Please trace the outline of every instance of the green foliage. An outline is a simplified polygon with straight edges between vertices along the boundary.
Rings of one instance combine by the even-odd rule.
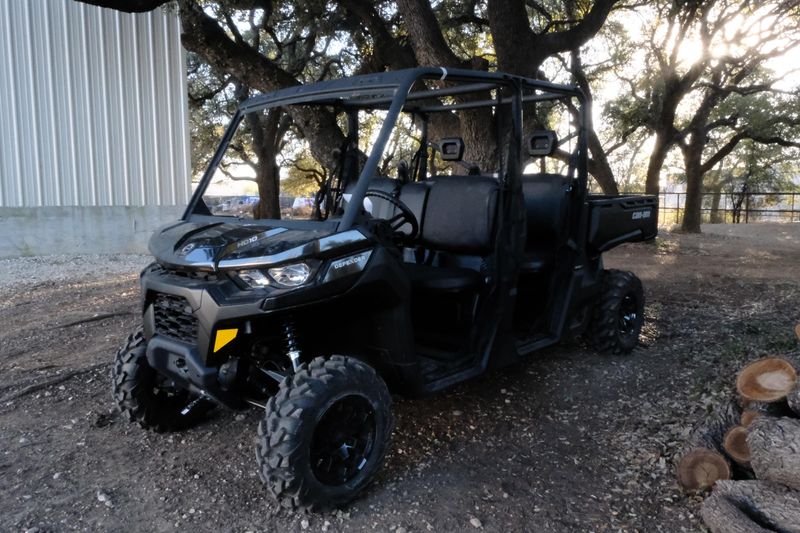
[[[755,45],[740,31],[761,15],[762,6],[778,6],[777,1],[755,3],[742,0],[710,0],[706,3],[659,0],[649,3],[619,1],[596,37],[583,44],[579,51],[583,71],[594,96],[594,125],[622,190],[641,190],[657,131],[671,131],[659,122],[665,106],[684,78],[699,64],[701,73],[680,96],[672,126],[676,131],[662,172],[678,180],[684,175],[678,145],[689,141],[702,104],[712,87],[768,85],[780,77],[768,59],[753,62],[751,55],[795,42],[798,14],[785,12],[773,24],[780,29],[780,38]],[[245,41],[275,65],[302,83],[385,68],[378,34],[368,27],[365,17],[351,10],[352,2],[290,0],[274,3],[204,1],[202,5],[232,39]],[[703,158],[707,160],[743,131],[753,140],[800,139],[800,95],[768,90],[727,94],[713,103],[704,123],[725,123],[707,130]],[[239,99],[234,79],[188,54],[193,173],[196,178],[203,172]],[[488,0],[435,0],[430,2],[444,39],[457,59],[497,68],[489,22]],[[296,127],[282,130],[281,187],[291,194],[308,194],[328,171],[315,162]],[[525,3],[530,28],[537,34],[554,34],[574,27],[597,3],[590,0],[540,0]],[[793,149],[779,144],[760,151],[759,167],[770,170],[773,178],[758,178],[760,188],[786,186],[795,169],[785,158]],[[409,33],[396,2],[388,0],[359,3],[376,14],[383,29],[402,47],[409,48]],[[401,124],[390,142],[379,170],[390,175],[399,160],[412,158],[418,134],[409,124]],[[750,156],[746,144],[740,144],[707,174],[707,182],[714,185],[726,171],[732,177]],[[554,81],[573,83],[570,51],[551,56],[542,66],[544,76]],[[547,104],[526,108],[527,122],[565,130],[570,119],[554,114]],[[238,155],[242,162],[258,162],[252,147],[243,146]],[[364,117],[363,131],[368,138],[380,121],[377,117]],[[707,44],[699,40],[704,28],[715,31]],[[765,26],[761,33],[778,32]],[[295,164],[313,172],[297,171]]]

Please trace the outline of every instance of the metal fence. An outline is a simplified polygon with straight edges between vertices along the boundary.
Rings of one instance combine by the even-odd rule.
[[[719,223],[800,222],[800,192],[739,193],[725,193],[707,192],[702,194],[702,204],[701,213],[703,223]],[[660,192],[659,197],[659,224],[663,225],[678,224],[682,222],[685,206],[686,192]]]

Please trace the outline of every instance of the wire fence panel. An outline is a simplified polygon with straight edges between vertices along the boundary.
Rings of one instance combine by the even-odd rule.
[[[800,192],[770,192],[766,193],[748,192],[725,193],[707,192],[702,194],[702,203],[701,214],[703,223],[749,223],[772,222],[787,223],[800,222]],[[659,196],[659,225],[681,224],[685,210],[686,192],[660,192]]]

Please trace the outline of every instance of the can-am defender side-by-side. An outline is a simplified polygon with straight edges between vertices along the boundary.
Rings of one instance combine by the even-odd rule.
[[[356,496],[379,471],[393,430],[390,391],[420,397],[524,358],[565,338],[583,334],[598,351],[629,352],[636,346],[643,321],[644,296],[641,283],[633,273],[603,269],[601,253],[624,242],[649,240],[656,236],[657,203],[655,197],[590,195],[587,186],[587,137],[583,96],[578,89],[510,75],[428,67],[353,77],[285,89],[242,102],[181,220],[158,230],[149,243],[156,260],[141,273],[143,324],[117,354],[113,375],[114,396],[124,414],[144,427],[165,430],[187,425],[216,403],[236,410],[252,405],[264,408],[256,452],[260,477],[274,496],[288,508],[316,508],[342,505]],[[279,109],[290,116],[315,117],[314,113],[333,115],[345,129],[346,141],[334,153],[339,163],[325,172],[307,219],[256,219],[220,185],[237,171],[230,154],[243,154],[246,145],[236,137],[259,123],[247,117]],[[470,149],[461,138],[428,138],[464,113],[483,114],[488,135],[496,141],[494,169],[463,161]],[[561,106],[569,133],[560,135],[522,117]]]

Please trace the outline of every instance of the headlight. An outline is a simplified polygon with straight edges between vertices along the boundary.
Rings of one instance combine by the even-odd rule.
[[[263,288],[271,286],[278,288],[294,288],[299,287],[305,284],[310,280],[317,268],[317,262],[310,260],[311,264],[304,262],[285,265],[264,270],[260,269],[249,269],[236,271],[235,275],[238,280],[250,288]]]
[[[253,269],[254,270],[244,270],[236,272],[236,277],[251,288],[259,288],[266,287],[270,284],[269,279],[262,271]]]
[[[268,269],[269,276],[277,283],[286,287],[297,287],[306,283],[310,277],[311,269],[306,263],[296,263]]]

